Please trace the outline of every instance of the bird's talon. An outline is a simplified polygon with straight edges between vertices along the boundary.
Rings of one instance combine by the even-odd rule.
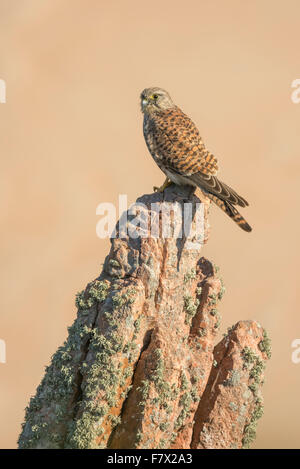
[[[166,179],[162,186],[159,187],[155,186],[153,187],[153,191],[156,192],[162,193],[165,189],[165,188],[169,187],[172,183],[172,181],[170,181],[167,177]]]
[[[164,191],[165,187],[163,186],[160,187],[154,186],[153,189],[154,192],[162,193]]]

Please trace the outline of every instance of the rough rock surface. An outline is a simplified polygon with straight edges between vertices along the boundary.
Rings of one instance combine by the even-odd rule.
[[[163,193],[143,196],[121,219],[117,225],[110,252],[105,261],[101,275],[87,286],[76,298],[78,314],[66,341],[55,354],[35,395],[28,406],[19,443],[20,448],[237,448],[249,445],[255,436],[255,425],[262,412],[261,388],[265,361],[269,352],[269,342],[263,329],[254,321],[238,322],[215,348],[214,341],[220,322],[217,306],[225,290],[215,266],[201,256],[201,247],[208,237],[208,221],[209,201],[203,197],[202,202],[186,188],[180,189],[172,186]],[[180,209],[192,207],[192,218],[186,217],[186,229],[181,238],[177,235],[183,224]],[[142,222],[138,225],[136,215]]]

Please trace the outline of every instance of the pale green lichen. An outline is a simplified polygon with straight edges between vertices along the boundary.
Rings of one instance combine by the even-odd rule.
[[[167,443],[170,439],[170,419],[169,415],[173,410],[174,403],[180,391],[180,388],[185,388],[188,381],[184,372],[182,374],[180,380],[180,387],[175,383],[171,384],[168,382],[166,374],[166,368],[163,357],[163,353],[161,349],[157,349],[154,351],[155,367],[149,379],[142,381],[140,386],[138,389],[141,397],[139,404],[143,413],[146,405],[149,400],[150,388],[151,390],[151,394],[155,394],[150,401],[149,405],[152,410],[151,417],[153,424],[159,428],[164,433],[164,437],[160,441],[165,441]]]
[[[188,389],[189,385],[189,383],[187,379],[186,375],[184,371],[182,371],[181,376],[181,390],[184,391]]]
[[[230,373],[230,375],[223,383],[224,386],[228,386],[232,387],[237,385],[240,383],[241,375],[239,370],[231,370]]]
[[[122,399],[125,399],[128,395],[129,391],[131,390],[133,386],[132,385],[128,385],[125,390],[120,394],[122,395],[120,395]]]
[[[161,422],[159,425],[159,429],[164,432],[168,430],[170,426],[170,423],[166,422]]]
[[[108,294],[109,287],[108,283],[103,281],[95,280],[89,289],[84,290],[76,294],[75,302],[76,306],[79,310],[87,310],[94,306],[96,302],[100,302],[104,301]]]
[[[258,345],[259,349],[263,352],[266,353],[268,359],[272,358],[271,357],[272,352],[271,345],[271,341],[265,329],[263,332],[263,339]]]
[[[19,441],[20,448],[32,448],[37,446],[38,442],[52,448],[97,448],[105,446],[105,440],[98,446],[97,442],[103,433],[103,420],[109,421],[112,428],[120,423],[120,416],[111,414],[110,409],[118,404],[120,397],[120,387],[127,387],[122,393],[121,399],[125,398],[130,388],[128,380],[133,370],[133,365],[129,365],[123,369],[118,356],[123,350],[125,345],[119,325],[121,318],[126,320],[126,308],[135,301],[136,290],[130,287],[122,296],[110,289],[110,282],[96,279],[83,292],[76,294],[76,305],[78,309],[78,316],[74,323],[68,330],[68,338],[53,356],[51,364],[46,370],[44,378],[26,411],[25,422]],[[141,317],[133,323],[126,321],[127,327],[134,327],[133,336],[128,348],[129,361],[134,362],[137,353],[136,334],[140,329]],[[93,325],[98,312],[106,322],[104,335]],[[105,302],[100,312],[97,305]],[[50,416],[46,426],[44,415]]]
[[[139,406],[143,408],[142,409],[145,407],[146,403],[147,400],[149,396],[150,386],[150,381],[146,379],[142,381],[140,386],[136,389],[140,392],[141,396],[141,399],[139,403]]]
[[[220,280],[221,286],[220,290],[217,296],[218,300],[221,300],[226,290],[224,284],[222,277],[219,275],[220,268],[215,264],[213,264],[214,268],[214,273],[217,274],[216,277]]]
[[[249,347],[245,347],[242,351],[242,355],[244,362],[246,368],[248,368],[256,361],[258,357],[253,350]]]
[[[165,374],[165,366],[163,358],[163,354],[161,349],[155,349],[155,353],[157,360],[157,362],[155,370],[151,376],[151,381],[153,382],[158,395],[158,401],[161,406],[166,403],[175,399],[178,393],[178,389],[176,387],[174,382],[172,386],[166,381]]]
[[[194,402],[198,402],[200,399],[199,395],[198,394],[198,388],[195,386],[194,385],[191,389],[190,394],[191,397]]]
[[[142,434],[141,430],[138,430],[136,436],[136,446],[141,442],[143,434]]]
[[[238,405],[234,402],[230,402],[229,405],[230,409],[236,412],[237,412],[238,408]]]
[[[196,271],[194,268],[189,271],[191,272],[186,273],[184,276],[184,283],[188,283],[190,281],[195,279],[196,277]]]
[[[217,294],[215,293],[211,293],[211,295],[210,293],[208,297],[209,299],[209,303],[208,301],[209,306],[213,306],[217,304]]]
[[[190,409],[193,399],[190,392],[185,392],[181,397],[179,402],[179,406],[182,408],[180,413],[176,420],[175,424],[174,426],[175,430],[179,430],[184,424],[189,413]]]
[[[115,259],[109,259],[107,265],[107,271],[111,277],[116,278],[121,278],[122,276],[122,267],[120,263]]]
[[[250,372],[249,377],[255,379],[253,380],[259,384],[261,379],[261,376],[265,368],[265,364],[258,356],[255,362],[255,363]]]
[[[135,331],[137,334],[140,330],[141,324],[141,322],[143,318],[143,317],[141,314],[138,319],[136,319],[134,323]]]
[[[195,315],[197,311],[197,309],[200,303],[198,299],[195,299],[195,300],[189,295],[185,295],[184,298],[184,307],[186,314],[185,324],[191,324],[192,319]]]
[[[220,301],[223,297],[226,291],[226,289],[222,278],[219,275],[218,279],[219,278],[221,285],[221,286],[220,290],[218,294],[218,298]]]
[[[259,389],[263,382],[262,378],[263,372],[265,368],[265,364],[263,360],[251,349],[249,347],[245,347],[242,351],[242,355],[244,362],[244,368],[249,369],[249,377],[250,379],[249,388],[253,394],[255,401],[254,411],[253,412],[249,423],[245,426],[243,440],[242,439],[243,448],[249,448],[251,444],[254,440],[256,436],[256,431],[257,423],[263,414],[263,407],[262,400],[259,395]],[[269,352],[270,343],[267,341],[265,346],[258,347],[264,352]],[[264,334],[264,341],[266,338],[266,334]]]
[[[253,441],[255,440],[256,436],[257,423],[260,418],[262,417],[263,413],[263,407],[260,401],[257,401],[255,407],[254,411],[251,417],[250,423],[246,425],[244,429],[244,433],[242,443],[244,449],[248,449]]]
[[[160,439],[158,446],[159,449],[165,449],[167,446],[167,442],[166,440],[162,438],[163,439]]]
[[[216,314],[216,321],[214,325],[214,329],[219,329],[219,328],[221,324],[222,317],[220,313],[218,311]]]
[[[89,350],[94,357],[92,364],[83,370],[85,386],[84,385],[83,394],[79,409],[79,417],[72,424],[67,436],[66,447],[82,449],[95,448],[97,437],[101,435],[102,431],[101,425],[104,417],[108,414],[110,408],[116,406],[118,399],[118,391],[122,377],[122,371],[118,366],[114,359],[123,348],[123,341],[115,331],[110,332],[109,336],[105,336],[94,329],[91,334]],[[113,427],[116,424],[118,415],[114,417],[109,415]],[[103,394],[102,400],[99,396],[99,393]]]
[[[25,417],[26,424],[23,427],[23,431],[19,437],[19,448],[32,448],[36,445],[37,441],[44,439],[50,443],[53,447],[61,448],[63,444],[64,434],[62,431],[63,423],[72,417],[70,409],[70,405],[76,389],[76,382],[83,353],[82,344],[90,339],[91,328],[85,322],[90,320],[79,313],[77,318],[72,326],[68,328],[69,335],[65,342],[52,357],[51,364],[46,368],[44,377],[41,383],[37,389],[35,397],[31,398],[29,405],[26,410]],[[42,408],[53,410],[49,422],[48,426],[52,425],[50,433],[45,425],[45,421],[40,412]],[[86,303],[80,305],[86,308]],[[90,300],[87,296],[86,301]]]
[[[121,417],[119,416],[114,415],[111,415],[110,414],[109,419],[111,422],[112,428],[114,428],[119,424],[121,423]]]

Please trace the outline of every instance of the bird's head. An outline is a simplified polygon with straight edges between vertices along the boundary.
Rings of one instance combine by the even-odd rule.
[[[157,87],[145,88],[141,94],[141,108],[143,113],[150,114],[163,110],[166,110],[174,107],[175,106],[168,92],[163,89]]]

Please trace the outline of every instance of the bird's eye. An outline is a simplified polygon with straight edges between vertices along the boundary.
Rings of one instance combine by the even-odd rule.
[[[158,98],[158,94],[153,94],[153,96],[152,96],[154,100],[157,100]]]

